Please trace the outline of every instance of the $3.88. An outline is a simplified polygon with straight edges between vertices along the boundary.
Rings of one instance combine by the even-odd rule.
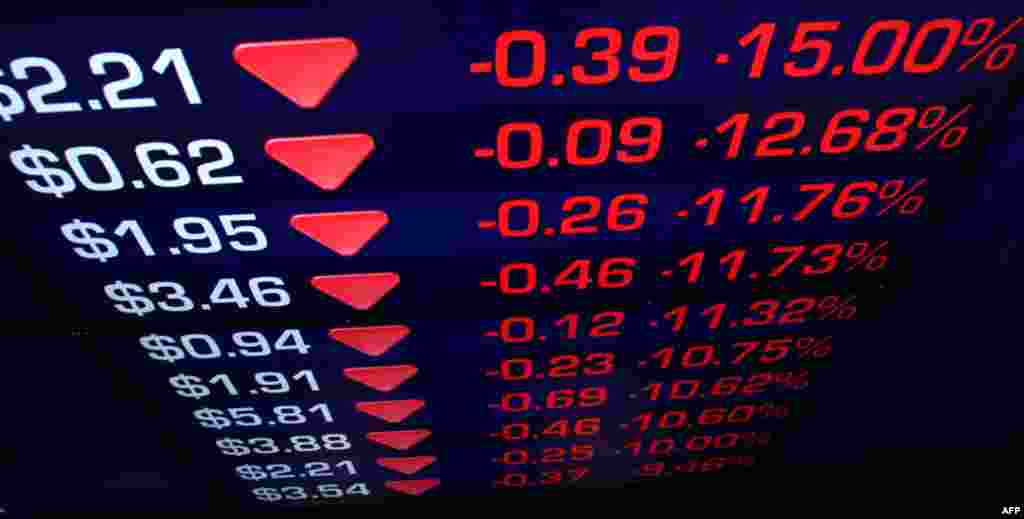
[[[240,407],[223,410],[207,408],[202,408],[194,411],[193,415],[200,426],[211,429],[224,429],[232,426],[249,427],[304,424],[308,422],[307,413],[311,416],[319,415],[324,423],[334,423],[333,415],[326,403],[318,403],[305,410],[301,407],[296,405],[284,405],[276,406],[271,409],[272,416],[264,417],[257,413],[253,407]]]
[[[297,477],[303,478],[307,477],[314,478],[333,477],[343,473],[350,476],[358,474],[352,461],[346,460],[335,464],[324,462],[309,462],[296,467],[286,464],[271,464],[264,466],[249,464],[235,467],[235,471],[239,478],[250,481],[257,481],[267,479],[289,479]]]
[[[149,283],[145,289],[137,284],[116,281],[105,286],[104,290],[109,299],[115,302],[114,308],[122,313],[141,317],[158,309],[168,312],[186,312],[195,309],[196,305],[186,294],[186,289],[177,282],[161,281]],[[247,283],[252,299],[242,294],[238,279],[230,278],[219,279],[211,291],[208,304],[203,302],[200,307],[209,311],[215,304],[231,304],[241,308],[247,308],[250,301],[253,300],[257,306],[269,308],[288,306],[291,302],[290,296],[284,288],[271,288],[285,286],[284,281],[280,277],[262,276],[249,279]],[[156,302],[144,294],[148,291],[152,295],[161,296]]]
[[[312,370],[305,369],[297,372],[290,377],[286,374],[278,372],[258,372],[253,375],[256,387],[250,390],[247,394],[283,394],[295,390],[307,390],[311,392],[317,392],[321,390]],[[231,396],[238,396],[245,392],[239,390],[228,374],[220,373],[208,379],[205,385],[201,377],[184,374],[178,374],[168,379],[171,386],[175,388],[178,395],[187,398],[200,399],[213,395],[216,386],[223,388],[223,392]],[[302,381],[302,384],[293,386],[290,381]]]
[[[258,500],[270,502],[285,500],[299,501],[322,498],[339,498],[345,495],[371,495],[365,483],[355,483],[350,485],[343,491],[339,484],[321,484],[309,490],[301,486],[286,486],[279,489],[267,487],[258,487],[251,491]]]
[[[329,433],[320,436],[304,435],[296,435],[290,436],[280,446],[274,438],[264,437],[255,437],[244,439],[226,437],[217,440],[216,444],[224,455],[229,456],[266,455],[280,453],[292,453],[317,452],[321,450],[332,451],[347,451],[353,446],[345,434]]]

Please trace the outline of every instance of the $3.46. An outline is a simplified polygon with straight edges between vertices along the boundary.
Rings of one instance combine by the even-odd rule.
[[[228,374],[222,373],[213,376],[206,380],[197,376],[185,374],[178,374],[169,378],[169,382],[179,396],[198,400],[213,395],[216,391],[218,397],[223,394],[237,396],[244,394],[256,395],[261,394],[285,394],[290,392],[307,390],[313,392],[320,392],[320,387],[312,370],[300,370],[291,376],[284,373],[276,372],[258,372],[253,375],[255,387],[247,391],[238,387]]]
[[[334,419],[329,407],[324,403],[318,403],[306,409],[297,405],[281,405],[273,407],[268,413],[261,414],[257,412],[254,407],[240,407],[224,409],[201,408],[193,412],[193,416],[201,427],[219,430],[234,426],[241,427],[251,427],[285,425],[298,425],[310,422],[333,423]],[[319,416],[319,420],[310,419],[315,416]]]
[[[241,252],[253,252],[265,250],[268,244],[264,231],[253,225],[243,225],[242,222],[255,222],[256,218],[254,214],[219,215],[217,225],[206,218],[193,216],[174,218],[173,229],[181,243],[167,249],[167,253],[174,256],[184,253],[202,255],[219,253],[225,249],[221,236],[240,238],[226,241],[231,250]],[[119,256],[120,250],[113,240],[107,238],[107,229],[96,223],[75,219],[60,228],[63,235],[70,243],[81,246],[72,250],[83,259],[97,260],[102,263]],[[112,231],[113,236],[119,238],[129,235],[144,256],[150,257],[159,254],[137,220],[123,220]]]
[[[121,313],[141,317],[158,309],[167,312],[187,312],[196,309],[196,303],[187,296],[187,290],[179,283],[167,281],[159,281],[146,284],[145,288],[138,284],[116,281],[105,286],[104,290],[108,298],[115,303],[114,308]],[[204,310],[210,310],[215,305],[233,305],[241,309],[247,308],[250,302],[255,302],[256,306],[268,308],[284,307],[291,303],[290,294],[282,287],[286,284],[280,277],[261,276],[249,279],[246,284],[252,299],[244,294],[239,281],[233,278],[218,279],[209,295],[208,303],[202,303],[198,306]]]

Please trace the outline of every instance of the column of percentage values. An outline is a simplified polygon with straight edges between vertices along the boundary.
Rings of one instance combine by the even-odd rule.
[[[303,109],[316,109],[358,58],[356,42],[346,38],[333,38],[264,42],[239,44],[234,51],[234,60],[245,70]],[[375,149],[374,139],[367,133],[343,134],[274,138],[266,142],[265,151],[271,158],[326,192],[338,190]],[[294,215],[289,222],[293,228],[342,256],[355,256],[390,223],[386,212],[371,210]],[[310,283],[315,289],[359,311],[369,311],[401,282],[398,272],[380,273],[350,273],[319,275],[311,278]],[[380,357],[410,334],[408,326],[396,325],[329,329],[331,338],[370,357]],[[385,481],[385,487],[399,493],[419,496],[439,485],[440,479],[408,479],[436,462],[435,456],[378,457],[377,464],[406,478]],[[418,368],[411,364],[350,367],[343,370],[344,377],[383,393],[393,391],[418,373]],[[397,426],[426,406],[422,399],[359,401],[354,404],[358,411]],[[406,455],[432,434],[428,429],[370,431],[365,438]]]

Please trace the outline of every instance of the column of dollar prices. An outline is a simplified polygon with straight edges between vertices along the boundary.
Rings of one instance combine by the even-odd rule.
[[[345,326],[317,329],[286,328],[169,334],[145,333],[136,342],[149,360],[169,366],[176,372],[161,382],[171,395],[196,404],[190,418],[193,427],[208,431],[210,455],[224,456],[232,465],[228,476],[250,486],[250,498],[262,503],[311,504],[339,502],[383,492],[417,496],[440,485],[435,453],[420,446],[433,432],[428,428],[403,427],[410,416],[421,414],[427,403],[417,395],[403,394],[402,385],[420,372],[416,364],[375,361],[414,332],[402,323],[373,326]],[[298,288],[283,276],[225,276],[207,280],[127,279],[116,267],[125,256],[136,259],[233,255],[242,263],[248,255],[264,253],[275,236],[254,212],[228,214],[163,217],[152,213],[116,221],[73,218],[59,226],[60,234],[77,258],[102,266],[113,278],[101,288],[108,309],[127,319],[145,319],[228,310],[270,311],[292,305],[296,289],[319,293],[356,312],[368,312],[401,283],[398,272],[317,272]],[[134,149],[135,163],[119,163],[101,146],[75,146],[60,150],[26,144],[11,149],[8,158],[32,192],[58,200],[84,194],[211,186],[237,186],[245,182],[227,139],[203,139],[180,142],[172,140],[139,143]],[[315,110],[358,57],[358,44],[348,38],[240,43],[234,48],[234,62],[250,75],[251,88],[272,88],[292,102],[295,109]],[[374,151],[375,141],[367,132],[268,138],[265,143],[266,158],[306,179],[310,190],[337,191]],[[292,214],[289,223],[292,231],[309,238],[310,247],[323,246],[342,258],[355,256],[390,223],[385,210]],[[154,108],[158,100],[124,95],[125,81],[141,82],[142,68],[135,57],[125,53],[99,52],[88,60],[93,73],[103,77],[113,65],[127,68],[130,78],[104,86],[105,99],[87,99],[84,104],[92,111]],[[81,103],[46,101],[37,86],[23,95],[7,85],[0,85],[2,119],[10,123],[30,108],[41,114],[82,111]],[[151,66],[152,73],[175,75],[189,104],[200,105],[204,102],[183,49],[165,49]],[[51,84],[67,84],[61,68],[48,58],[32,57],[11,61],[14,79],[27,79],[33,69],[50,76]],[[340,366],[302,359],[336,347],[349,347],[365,359],[360,365]],[[367,401],[334,398],[333,388],[358,385],[374,394]],[[371,418],[371,430],[353,430],[346,417],[356,412]],[[391,475],[381,484],[363,479],[368,463]],[[386,453],[378,456],[359,456],[367,451]]]

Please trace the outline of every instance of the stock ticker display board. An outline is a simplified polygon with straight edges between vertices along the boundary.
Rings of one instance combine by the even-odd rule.
[[[574,9],[526,2],[518,8],[375,2],[331,7],[203,10],[172,16],[29,17],[7,24],[0,37],[0,107],[4,205],[14,297],[5,319],[9,422],[3,437],[14,454],[0,506],[12,510],[116,509],[120,506],[274,509],[420,496],[545,495],[568,489],[678,483],[734,472],[769,478],[788,463],[849,462],[864,447],[1005,446],[972,408],[985,417],[1015,400],[985,377],[945,369],[983,362],[989,373],[1010,374],[997,352],[950,352],[983,301],[972,279],[1012,287],[996,256],[1019,225],[999,219],[1001,170],[1024,153],[1013,140],[1014,78],[1021,78],[1024,16],[973,4],[909,13],[867,9],[820,15],[792,8],[633,2]],[[66,474],[68,503],[53,502],[51,471]],[[910,393],[890,392],[896,379],[912,381]]]

